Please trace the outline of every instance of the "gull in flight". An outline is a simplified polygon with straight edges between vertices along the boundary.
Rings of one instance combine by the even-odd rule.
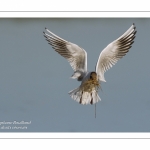
[[[91,72],[87,71],[87,55],[86,51],[82,48],[75,44],[65,40],[58,36],[53,33],[46,28],[47,33],[43,32],[45,37],[48,42],[56,52],[57,52],[62,56],[67,59],[74,71],[74,73],[71,78],[76,79],[79,81],[81,81],[81,85],[77,88],[69,92],[70,97],[79,103],[82,104],[95,104],[99,101],[101,100],[98,94],[98,91],[100,87],[100,82],[106,82],[105,78],[104,77],[104,73],[114,65],[116,64],[118,60],[125,56],[133,44],[136,32],[136,28],[134,24],[132,24],[132,25],[125,33],[115,40],[109,44],[102,50],[100,54],[94,71]]]

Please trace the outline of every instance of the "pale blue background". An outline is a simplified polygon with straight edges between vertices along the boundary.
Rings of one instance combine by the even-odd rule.
[[[149,82],[150,70],[149,63],[150,65],[150,19],[116,18],[74,19],[53,19],[49,18],[45,19],[5,19],[1,18],[0,21],[0,122],[7,121],[32,121],[27,130],[4,130],[0,129],[0,132],[58,132],[150,132],[150,86]],[[124,33],[133,23],[135,23],[137,30],[137,35],[135,39],[135,42],[127,55],[122,59],[111,69],[105,73],[106,83],[102,83],[102,91],[99,92],[102,101],[97,104],[97,119],[94,118],[94,105],[80,105],[69,97],[68,92],[69,91],[79,86],[81,83],[69,78],[74,72],[67,61],[55,52],[44,38],[42,33],[45,27],[61,37],[69,41],[77,44],[86,50],[88,55],[88,70],[93,71],[99,55],[102,50],[111,42]]]

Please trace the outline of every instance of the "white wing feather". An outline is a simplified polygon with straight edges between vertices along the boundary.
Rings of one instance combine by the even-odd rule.
[[[98,74],[100,82],[101,81],[102,81],[106,82],[104,77],[104,73],[114,65],[116,64],[118,60],[122,58],[122,57],[126,55],[126,54],[129,50],[134,41],[133,41],[135,37],[136,32],[136,28],[134,24],[125,32],[125,33],[116,40],[109,44],[100,54],[96,67],[96,73]]]
[[[48,33],[50,33],[50,35],[44,32],[43,32],[46,39],[56,52],[57,52],[62,56],[67,59],[74,71],[78,71],[85,72],[87,71],[87,55],[86,51],[77,45],[67,41],[61,38],[53,33],[47,29],[45,28]]]

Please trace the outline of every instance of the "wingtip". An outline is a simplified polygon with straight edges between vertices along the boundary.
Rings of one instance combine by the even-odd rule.
[[[133,25],[136,29],[135,23],[133,23]]]
[[[46,30],[47,30],[46,26],[45,29]]]
[[[135,23],[132,24],[132,25],[135,31],[136,28]]]

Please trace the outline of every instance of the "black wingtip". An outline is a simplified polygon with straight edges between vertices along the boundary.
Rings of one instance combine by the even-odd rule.
[[[135,23],[133,23],[134,29],[136,29]]]
[[[45,26],[45,31],[47,29]]]
[[[44,30],[43,33],[44,34],[45,34]]]

